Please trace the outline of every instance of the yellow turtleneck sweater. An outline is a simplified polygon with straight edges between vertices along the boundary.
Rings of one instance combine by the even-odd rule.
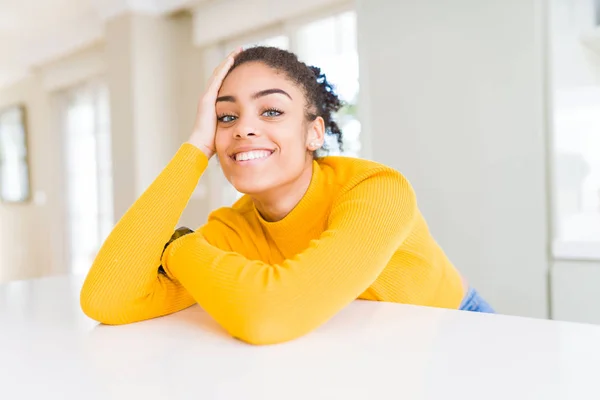
[[[106,324],[124,324],[173,313],[197,303],[234,337],[253,344],[267,344],[291,340],[312,331],[357,298],[458,309],[464,293],[461,277],[432,237],[420,212],[411,186],[401,174],[390,168],[370,161],[343,157],[327,157],[314,161],[311,184],[300,202],[285,218],[277,222],[266,222],[255,208],[251,199],[245,196],[232,207],[214,210],[206,224],[197,231],[178,238],[163,251],[208,162],[206,156],[192,145],[186,143],[151,185],[119,221],[97,255],[81,291],[81,307],[89,317]]]

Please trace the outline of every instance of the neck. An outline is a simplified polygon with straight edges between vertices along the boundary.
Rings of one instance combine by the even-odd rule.
[[[312,172],[313,165],[311,161],[303,170],[300,176],[293,181],[264,193],[251,196],[256,208],[264,219],[269,222],[276,222],[282,219],[289,214],[300,201],[308,189],[312,178]]]

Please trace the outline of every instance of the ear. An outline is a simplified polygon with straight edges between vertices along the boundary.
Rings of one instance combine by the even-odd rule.
[[[325,134],[325,126],[324,119],[320,116],[310,123],[306,140],[306,146],[309,151],[314,151],[322,147],[324,142]]]

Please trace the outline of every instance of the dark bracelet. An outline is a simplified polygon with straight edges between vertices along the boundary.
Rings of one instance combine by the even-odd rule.
[[[168,242],[164,245],[163,250],[161,254],[161,261],[167,247],[174,241],[181,237],[194,232],[194,231],[186,227],[180,227],[175,230]],[[166,272],[161,264],[158,269],[158,273],[166,276]]]

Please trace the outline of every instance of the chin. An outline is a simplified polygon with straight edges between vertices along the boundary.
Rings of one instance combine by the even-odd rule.
[[[272,182],[267,181],[262,179],[257,181],[257,180],[250,181],[245,179],[231,179],[230,182],[235,189],[239,192],[250,196],[254,195],[258,195],[269,191],[277,186],[277,185]]]

